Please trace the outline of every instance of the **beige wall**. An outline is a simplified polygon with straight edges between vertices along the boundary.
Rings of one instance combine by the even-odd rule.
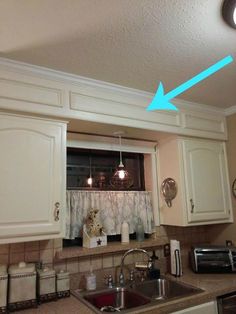
[[[228,224],[212,226],[209,226],[208,231],[208,236],[211,241],[216,244],[224,244],[226,240],[232,240],[235,246],[236,244],[236,200],[232,195],[232,200],[234,215],[234,224]],[[228,117],[227,118],[228,137],[227,148],[228,161],[229,171],[230,187],[236,177],[236,114],[235,114]]]

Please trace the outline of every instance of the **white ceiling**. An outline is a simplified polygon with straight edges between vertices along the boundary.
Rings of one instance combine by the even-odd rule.
[[[221,18],[221,12],[222,0],[0,0],[0,56],[101,80],[147,91],[154,93],[160,80],[164,83],[166,91],[172,89],[224,57],[230,54],[236,59],[236,30],[227,26]],[[178,98],[225,108],[236,105],[236,61],[183,94]]]

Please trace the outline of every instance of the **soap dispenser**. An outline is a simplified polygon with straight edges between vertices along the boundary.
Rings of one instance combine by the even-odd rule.
[[[92,290],[96,290],[96,275],[94,274],[92,265],[90,263],[90,271],[88,275],[86,277],[86,288],[88,291]]]

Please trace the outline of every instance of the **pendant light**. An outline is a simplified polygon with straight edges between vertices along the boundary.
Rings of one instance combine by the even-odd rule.
[[[89,177],[87,179],[87,184],[91,187],[92,187],[93,181],[92,175],[91,164],[91,156],[90,154],[89,160],[89,164],[90,168],[89,166],[90,172]]]
[[[222,15],[227,24],[236,29],[236,0],[224,0],[222,7]]]
[[[121,136],[125,133],[120,131],[113,134],[116,136],[118,136],[119,140],[120,151],[119,154],[120,159],[119,164],[113,176],[112,177],[110,182],[112,186],[118,189],[126,189],[132,186],[133,184],[133,180],[131,176],[125,168],[123,162],[122,157],[122,153]]]

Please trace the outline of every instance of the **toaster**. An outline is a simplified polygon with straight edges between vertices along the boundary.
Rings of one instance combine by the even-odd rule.
[[[218,246],[209,245],[205,246],[192,246],[190,254],[190,263],[193,271],[197,273],[227,273],[236,272],[236,247]]]

